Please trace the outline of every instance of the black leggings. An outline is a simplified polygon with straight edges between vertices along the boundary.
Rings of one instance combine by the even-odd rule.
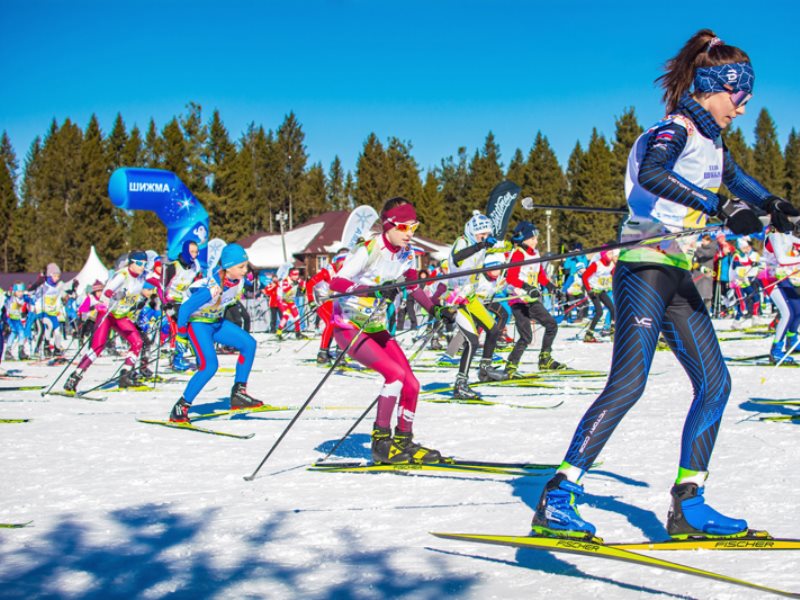
[[[544,326],[545,331],[542,343],[541,352],[550,352],[557,333],[558,327],[555,320],[539,301],[529,303],[519,303],[511,305],[512,311],[519,336],[507,360],[508,363],[518,364],[524,352],[533,339],[531,319]]]
[[[599,293],[593,293],[589,295],[594,307],[594,315],[588,329],[589,331],[593,331],[603,314],[603,310],[602,305],[604,305],[609,309],[612,322],[615,322],[615,310],[613,302],[606,291],[602,291]]]
[[[683,430],[680,460],[681,468],[706,472],[715,442],[721,418],[730,392],[731,382],[710,317],[688,271],[675,267],[658,264],[619,262],[613,278],[613,287],[617,310],[616,334],[614,338],[611,368],[605,388],[579,422],[564,461],[586,471],[595,460],[621,420],[643,393],[659,337],[660,331],[692,382],[694,396]],[[657,423],[653,423],[653,435],[660,434]],[[666,403],[675,399],[661,396],[659,400]]]

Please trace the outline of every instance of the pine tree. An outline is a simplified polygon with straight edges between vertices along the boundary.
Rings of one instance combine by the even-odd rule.
[[[279,157],[282,163],[284,194],[289,215],[289,229],[293,228],[298,221],[294,218],[294,213],[299,207],[295,207],[294,203],[298,200],[307,161],[306,148],[304,144],[305,135],[299,122],[294,113],[290,111],[277,131],[277,145],[280,152]]]
[[[573,152],[568,169],[568,179],[570,183],[570,203],[580,206],[607,207],[618,207],[618,195],[615,186],[615,167],[613,155],[604,137],[599,134],[594,128],[586,152],[582,153],[578,144]],[[559,225],[562,238],[570,242],[580,241],[586,246],[598,245],[614,238],[620,221],[618,216],[593,213],[582,213],[563,211]]]
[[[390,137],[387,144],[385,159],[385,166],[390,184],[388,195],[390,197],[400,196],[415,202],[422,196],[422,184],[420,180],[419,168],[411,153],[412,146],[410,142],[404,142],[394,137]]]
[[[344,189],[344,197],[346,202],[346,206],[348,210],[354,209],[356,205],[355,203],[356,185],[352,171],[347,171],[345,178]]]
[[[164,143],[159,134],[153,119],[150,119],[144,142],[144,156],[145,166],[149,168],[162,168],[164,149]]]
[[[465,222],[473,210],[486,211],[491,190],[503,180],[503,172],[500,160],[500,150],[491,131],[487,135],[483,148],[475,153],[469,167],[469,185],[467,195],[467,208],[469,212],[464,216]]]
[[[785,158],[785,182],[786,180],[785,192],[786,198],[796,206],[800,206],[800,137],[793,127],[789,135],[784,154]]]
[[[14,238],[13,233],[17,210],[18,199],[14,187],[14,183],[7,162],[3,160],[0,164],[0,239],[2,243],[0,250],[2,257],[0,264],[4,272],[9,272],[13,266],[16,271],[15,249],[12,245]]]
[[[546,137],[538,131],[534,143],[528,157],[526,187],[527,193],[538,203],[548,205],[561,205],[567,193],[567,186],[566,179],[555,154]],[[551,250],[558,247],[560,239],[557,224],[561,216],[557,214],[551,214],[550,221],[550,230]],[[544,237],[542,241],[547,242],[547,212],[538,211],[535,217],[543,226]],[[546,245],[542,243],[542,248],[546,250]],[[522,206],[518,204],[518,210]]]
[[[125,123],[119,112],[116,117],[111,131],[106,139],[106,152],[111,170],[126,166],[136,166],[125,164],[125,154],[128,141],[128,136]]]
[[[36,215],[40,197],[38,192],[41,188],[40,180],[42,145],[42,139],[37,135],[33,141],[26,156],[21,187],[21,198],[20,209],[14,223],[15,245],[23,256],[24,270],[31,271],[40,269],[42,265],[37,262],[37,249],[34,245],[34,241],[37,237],[36,226]]]
[[[166,124],[161,133],[163,156],[160,167],[173,173],[188,186],[189,176],[189,149],[177,118],[173,118]]]
[[[344,169],[337,154],[331,164],[327,179],[326,199],[329,210],[349,210],[352,208],[345,194]]]
[[[315,216],[317,216],[327,211],[326,194],[327,183],[323,167],[319,162],[311,166],[305,173],[300,190],[299,196],[300,200],[296,205],[295,219],[297,223],[302,223]]]
[[[439,180],[442,197],[447,213],[448,218],[442,230],[441,239],[446,243],[450,243],[462,232],[464,224],[471,214],[468,202],[469,181],[470,177],[467,162],[466,147],[458,147],[457,159],[451,156],[441,161],[441,166],[436,172]]]
[[[449,243],[450,236],[446,230],[449,219],[442,195],[439,189],[439,181],[434,170],[429,170],[426,174],[420,199],[416,204],[417,212],[422,225],[420,233],[427,238],[445,243]]]
[[[384,202],[390,198],[391,183],[386,165],[387,160],[383,145],[374,133],[370,133],[366,140],[362,151],[357,158],[354,195],[355,205],[368,205],[380,211]]]
[[[71,209],[71,230],[70,243],[65,251],[65,269],[80,269],[88,255],[91,245],[95,245],[99,256],[107,263],[112,262],[124,249],[124,213],[114,207],[108,197],[109,166],[107,141],[104,142],[97,117],[92,115],[83,137],[83,141],[80,147],[80,180],[75,202]],[[147,247],[153,247],[153,241]],[[156,248],[161,249],[161,243]]]
[[[135,125],[131,130],[122,152],[121,160],[121,164],[131,167],[143,167],[145,164],[145,154],[143,142],[140,131]]]
[[[642,133],[643,129],[636,118],[634,108],[625,108],[622,115],[615,120],[615,137],[612,148],[614,167],[614,184],[616,191],[617,201],[616,205],[620,207],[625,206],[627,202],[624,190],[625,173],[627,168],[628,157],[635,142]]]
[[[738,128],[723,131],[723,139],[726,147],[737,164],[748,173],[752,174],[754,170],[753,152],[746,142],[743,132]]]
[[[19,163],[7,132],[4,130],[0,139],[0,159],[5,165],[14,186],[16,187],[18,180]]]
[[[180,118],[180,127],[184,133],[187,170],[184,182],[193,193],[200,199],[208,189],[206,181],[210,171],[204,157],[209,134],[207,126],[202,122],[202,106],[191,101],[186,107],[186,114]]]
[[[785,188],[785,171],[783,158],[777,138],[775,124],[765,107],[758,115],[755,131],[755,143],[753,151],[754,170],[751,174],[769,190],[774,193],[781,193]]]

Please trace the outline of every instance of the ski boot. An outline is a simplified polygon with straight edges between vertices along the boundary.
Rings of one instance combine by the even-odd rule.
[[[141,382],[137,379],[137,374],[134,370],[122,369],[120,373],[118,380],[118,387],[121,388],[137,387],[141,385]]]
[[[189,363],[185,360],[185,355],[188,350],[187,345],[176,341],[173,357],[171,362],[171,366],[173,370],[181,372],[188,370],[190,367]]]
[[[590,330],[585,332],[583,339],[584,343],[595,343],[599,342],[593,331]]]
[[[540,370],[564,370],[568,367],[564,364],[559,362],[552,358],[551,354],[548,350],[548,352],[541,352],[539,356],[538,366]]]
[[[795,363],[794,359],[789,355],[788,351],[784,351],[780,342],[779,342],[772,345],[769,357],[769,361],[771,364],[794,365]]]
[[[401,448],[403,452],[411,456],[411,462],[429,464],[438,463],[442,461],[442,456],[439,451],[425,447],[413,441],[413,436],[412,432],[404,432],[395,427],[395,434],[393,440],[394,446]]]
[[[279,329],[276,330],[275,334],[278,341],[283,341],[283,330],[279,328]]]
[[[785,337],[784,351],[788,353],[790,352],[793,354],[800,353],[800,345],[794,346],[797,342],[797,333],[787,333]]]
[[[479,367],[479,379],[481,382],[492,381],[499,381],[506,380],[507,376],[505,372],[492,367],[492,359],[481,359]]]
[[[263,406],[264,403],[248,395],[246,389],[246,383],[236,382],[233,387],[231,393],[231,410],[244,409],[249,409]]]
[[[480,395],[469,387],[467,377],[462,374],[458,374],[456,377],[453,393],[453,399],[472,400],[481,399]]]
[[[522,377],[518,372],[518,364],[509,362],[507,362],[504,371],[505,379],[518,379]]]
[[[16,360],[12,353],[11,348],[7,348],[5,352],[4,359],[6,361],[14,361]]]
[[[703,496],[704,488],[693,482],[688,482],[674,485],[671,490],[672,502],[667,519],[667,531],[671,538],[680,540],[693,538],[742,537],[749,533],[746,520],[730,518],[721,514],[706,504]]]
[[[188,413],[191,405],[185,401],[185,400],[182,396],[177,403],[173,407],[169,416],[169,421],[177,423],[189,423],[190,419]]]
[[[299,340],[306,339],[307,339],[302,333],[301,331],[297,330],[295,332],[295,338]]]
[[[319,350],[316,359],[317,364],[322,365],[330,364],[331,358],[327,350]]]
[[[576,501],[584,494],[583,485],[569,481],[564,473],[557,473],[546,485],[542,493],[531,524],[531,528],[534,534],[549,537],[560,537],[593,540],[596,529],[594,525],[584,520],[580,515],[576,506]]]
[[[142,361],[138,370],[138,374],[144,379],[148,380],[153,379],[155,375],[153,371],[149,367],[147,361]]]
[[[71,373],[68,379],[65,383],[63,389],[68,392],[76,393],[77,390],[77,386],[81,379],[83,374],[77,370]]]
[[[24,348],[20,345],[18,352],[18,359],[21,361],[28,360],[30,356],[26,353]]]

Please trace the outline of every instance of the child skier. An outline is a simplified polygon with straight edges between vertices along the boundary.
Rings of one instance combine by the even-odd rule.
[[[221,252],[218,268],[211,276],[190,285],[177,318],[178,331],[177,336],[180,343],[187,345],[190,341],[198,362],[198,369],[188,383],[183,394],[173,407],[169,417],[171,422],[189,422],[189,410],[193,401],[218,370],[218,363],[214,343],[237,348],[239,352],[230,400],[231,409],[247,409],[262,406],[262,402],[247,394],[247,383],[254,359],[257,344],[252,336],[236,325],[224,318],[225,309],[240,299],[243,293],[244,279],[247,273],[248,256],[239,244],[228,244]]]

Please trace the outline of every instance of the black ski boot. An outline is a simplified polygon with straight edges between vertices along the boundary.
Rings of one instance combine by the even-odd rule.
[[[474,391],[469,387],[466,375],[459,374],[456,377],[453,393],[453,399],[472,400],[481,398],[480,394]]]
[[[231,393],[231,410],[256,408],[264,405],[263,403],[247,394],[246,385],[245,383],[238,382],[234,384]]]
[[[185,400],[182,396],[177,403],[173,407],[169,416],[169,421],[177,423],[189,423],[190,419],[188,413],[191,405],[185,401]]]
[[[317,355],[316,362],[321,365],[325,364],[329,364],[331,362],[331,358],[329,354],[328,350],[319,350]]]
[[[68,392],[76,393],[78,383],[79,383],[83,375],[80,371],[76,370],[71,373],[68,379],[64,385],[64,390]]]
[[[118,387],[121,388],[137,387],[141,385],[141,382],[138,380],[136,372],[134,370],[122,369],[120,373],[118,380]]]
[[[371,451],[373,462],[378,464],[383,463],[387,464],[398,463],[407,463],[410,457],[399,448],[394,447],[394,442],[391,435],[391,429],[378,426],[374,423],[371,438]]]
[[[505,375],[504,379],[518,379],[522,377],[517,373],[518,368],[518,364],[508,362],[510,363],[506,363],[504,374]]]
[[[480,360],[479,371],[479,379],[481,382],[492,381],[502,381],[508,379],[507,374],[503,371],[492,367],[492,359],[487,359],[485,358]]]
[[[538,365],[540,370],[564,370],[568,367],[564,364],[559,362],[552,358],[551,354],[548,350],[548,352],[541,352],[539,358]]]
[[[402,449],[404,453],[410,456],[410,462],[415,463],[434,464],[442,461],[442,456],[439,451],[425,447],[413,441],[413,436],[412,432],[403,432],[396,428],[393,440],[395,446]]]

